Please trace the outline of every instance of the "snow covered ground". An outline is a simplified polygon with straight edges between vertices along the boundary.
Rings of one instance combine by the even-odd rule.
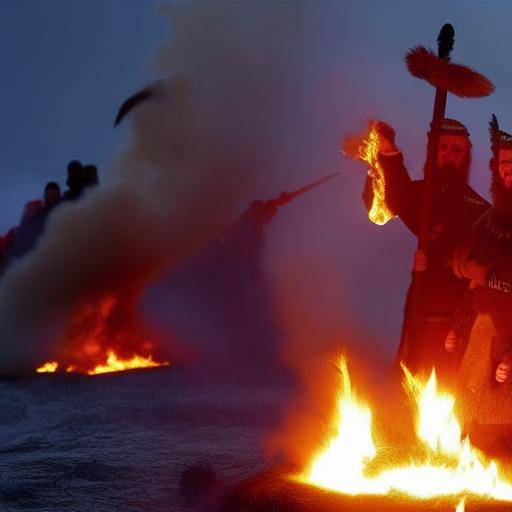
[[[258,471],[270,463],[263,455],[263,440],[278,423],[290,390],[265,387],[214,386],[206,379],[197,379],[186,370],[171,368],[92,377],[40,376],[25,380],[0,382],[0,511],[30,510],[45,511],[177,511],[185,509],[178,491],[180,475],[186,466],[203,461],[211,462],[221,477],[230,481]]]

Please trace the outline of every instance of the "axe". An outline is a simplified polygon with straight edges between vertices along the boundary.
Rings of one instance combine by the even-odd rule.
[[[442,28],[437,38],[438,48],[437,55],[431,50],[418,46],[409,51],[405,57],[405,61],[410,74],[417,78],[425,80],[436,89],[432,119],[428,139],[426,159],[424,167],[425,185],[421,204],[418,244],[418,249],[424,250],[428,242],[430,229],[431,208],[433,189],[433,174],[436,170],[437,164],[437,153],[439,142],[441,125],[445,115],[447,95],[448,92],[462,98],[478,98],[490,95],[494,90],[494,85],[489,79],[469,67],[450,62],[450,54],[453,48],[455,32],[453,26],[447,22]],[[416,326],[419,319],[418,299],[421,294],[423,273],[414,273],[413,283],[410,300],[406,305],[406,321],[397,357],[397,363],[407,359],[406,355],[410,347],[408,340],[408,331],[411,323]]]

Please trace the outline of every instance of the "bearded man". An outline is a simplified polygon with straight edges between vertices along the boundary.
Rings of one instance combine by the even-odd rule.
[[[471,155],[471,144],[468,130],[461,122],[451,119],[444,119],[441,124],[435,167],[433,174],[433,192],[431,198],[428,241],[424,251],[417,250],[414,257],[413,272],[423,272],[421,291],[412,302],[412,286],[409,287],[405,306],[400,345],[397,356],[397,362],[403,362],[413,373],[430,372],[434,366],[439,374],[446,378],[455,372],[461,357],[461,349],[449,353],[444,348],[445,340],[454,320],[454,316],[464,299],[467,285],[455,277],[452,271],[452,260],[456,247],[462,243],[474,222],[490,207],[468,184]],[[378,123],[377,128],[379,135],[379,161],[384,172],[386,206],[394,215],[399,217],[408,229],[418,238],[420,229],[425,180],[411,180],[404,163],[402,154],[394,142],[395,134],[393,129],[384,123]],[[371,176],[369,176],[363,197],[369,211],[372,201]]]
[[[493,205],[472,228],[467,242],[458,250],[454,260],[454,271],[458,277],[470,280],[473,291],[472,305],[476,318],[472,327],[467,348],[458,373],[458,380],[461,392],[461,412],[467,430],[489,451],[489,439],[493,441],[490,450],[496,452],[501,442],[493,446],[505,434],[508,438],[512,432],[512,222],[512,135],[500,130],[494,115],[491,127],[491,139],[493,154],[490,164],[492,175],[491,189]],[[447,350],[452,347],[447,339]]]

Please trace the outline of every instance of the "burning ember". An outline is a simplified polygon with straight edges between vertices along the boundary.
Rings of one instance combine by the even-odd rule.
[[[369,407],[357,398],[351,385],[346,360],[342,357],[338,365],[342,381],[332,426],[334,434],[325,447],[315,455],[306,471],[297,478],[301,482],[351,495],[364,494],[386,495],[396,492],[423,499],[442,497],[474,495],[504,501],[512,501],[512,484],[505,480],[496,462],[486,460],[483,454],[471,446],[468,438],[461,440],[461,428],[454,411],[455,400],[452,395],[438,391],[435,370],[427,382],[422,382],[405,370],[404,386],[416,405],[417,410],[416,433],[421,449],[421,455],[412,455],[407,465],[391,465],[389,455],[385,461],[378,458],[385,447],[377,445],[372,424],[372,413]],[[464,499],[460,499],[456,511],[464,511]]]
[[[378,160],[379,150],[379,136],[376,127],[376,122],[371,122],[368,133],[358,137],[351,137],[344,142],[342,150],[343,154],[355,160],[362,160],[368,164],[368,173],[372,179],[371,181],[373,196],[372,204],[368,214],[370,221],[378,225],[384,225],[394,217],[393,213],[389,210],[385,202],[385,181],[384,172]]]

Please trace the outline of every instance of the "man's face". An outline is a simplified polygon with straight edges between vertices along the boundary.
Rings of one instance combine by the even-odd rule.
[[[439,169],[448,166],[456,169],[460,169],[466,157],[470,147],[469,140],[466,136],[458,135],[441,134],[440,136],[437,157],[437,162]]]
[[[507,190],[512,190],[512,149],[501,149],[499,152],[499,158],[498,167],[499,175],[503,184],[504,188]]]
[[[55,189],[51,188],[45,191],[45,205],[48,206],[52,206],[59,202],[60,198],[60,192]]]

